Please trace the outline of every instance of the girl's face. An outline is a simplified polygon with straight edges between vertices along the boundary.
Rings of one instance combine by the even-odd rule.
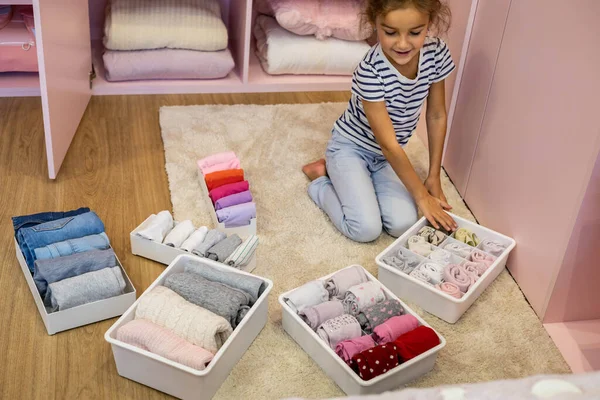
[[[377,17],[376,24],[377,35],[383,51],[390,61],[399,66],[405,66],[411,62],[417,56],[425,41],[429,24],[429,15],[423,13],[412,7],[393,10],[389,12],[384,16]]]

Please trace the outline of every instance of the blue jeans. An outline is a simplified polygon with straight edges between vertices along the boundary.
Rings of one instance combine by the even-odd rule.
[[[91,250],[104,250],[110,248],[110,243],[107,234],[103,232],[102,233],[64,241],[50,244],[44,247],[34,249],[35,257],[36,260],[42,260],[68,256],[73,254],[87,252]]]
[[[15,238],[19,230],[20,229],[29,227],[43,223],[60,219],[73,216],[79,215],[90,211],[90,209],[86,207],[83,207],[78,209],[64,212],[45,212],[29,215],[22,216],[12,217],[14,232],[15,230]]]
[[[378,238],[384,228],[391,236],[398,237],[417,221],[417,207],[412,197],[383,155],[378,154],[362,148],[340,134],[335,129],[326,149],[326,163],[328,176],[318,178],[309,185],[308,192],[311,198],[330,218],[339,231],[349,238],[359,242],[369,242]]]
[[[34,250],[48,245],[54,243],[104,232],[104,224],[92,210],[89,212],[52,221],[24,228],[19,229],[17,235],[17,239],[30,271],[34,272],[35,255]]]

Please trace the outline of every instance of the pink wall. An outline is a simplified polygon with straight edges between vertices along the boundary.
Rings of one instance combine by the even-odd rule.
[[[514,238],[517,245],[508,262],[509,269],[539,316],[543,315],[554,280],[562,262],[589,179],[591,168],[597,157],[598,125],[597,118],[600,81],[597,77],[600,60],[600,49],[598,45],[600,4],[597,0],[579,0],[576,7],[565,6],[563,1],[530,0],[512,2],[466,192],[465,199],[481,223]]]
[[[599,153],[580,211],[575,224],[563,262],[555,282],[553,291],[544,316],[544,322],[555,322],[600,319],[600,298],[598,294],[600,278],[600,153]],[[600,131],[597,138],[596,148],[600,148]],[[592,142],[589,147],[593,147]]]

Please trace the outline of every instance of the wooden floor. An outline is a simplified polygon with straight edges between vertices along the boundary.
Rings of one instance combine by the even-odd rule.
[[[334,93],[134,96],[93,97],[56,180],[49,181],[46,163],[41,105],[40,98],[0,98],[0,391],[0,399],[154,399],[168,397],[159,392],[121,377],[117,373],[110,346],[102,337],[116,318],[48,336],[15,256],[11,217],[45,211],[73,209],[86,206],[97,212],[105,224],[107,233],[115,250],[140,295],[164,269],[162,265],[130,254],[129,232],[153,212],[171,208],[159,122],[158,111],[162,105],[310,103],[330,101],[348,101],[349,93]]]

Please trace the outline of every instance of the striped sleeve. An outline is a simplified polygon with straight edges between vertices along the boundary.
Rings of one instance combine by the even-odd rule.
[[[435,76],[432,80],[432,83],[438,82],[443,80],[455,69],[455,65],[453,61],[448,47],[444,41],[438,38],[438,43],[436,49],[434,58],[435,58],[436,71]]]
[[[383,101],[385,93],[382,80],[374,67],[369,63],[363,60],[360,63],[353,74],[351,91],[359,97],[360,99],[372,102]]]

